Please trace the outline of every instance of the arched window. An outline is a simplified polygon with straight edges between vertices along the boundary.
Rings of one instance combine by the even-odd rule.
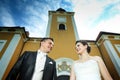
[[[59,30],[65,30],[65,25],[63,24],[59,24]]]

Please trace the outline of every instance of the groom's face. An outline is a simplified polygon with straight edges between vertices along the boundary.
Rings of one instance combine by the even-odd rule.
[[[54,45],[54,42],[52,40],[48,39],[47,39],[42,42],[41,43],[41,47],[43,47],[44,51],[47,53],[49,53],[52,49]]]

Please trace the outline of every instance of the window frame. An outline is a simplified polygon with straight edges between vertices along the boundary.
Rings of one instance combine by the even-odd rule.
[[[5,45],[7,41],[8,40],[0,40],[0,52],[1,52]]]

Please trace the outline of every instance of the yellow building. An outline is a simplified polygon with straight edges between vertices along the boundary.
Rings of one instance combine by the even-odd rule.
[[[75,52],[75,48],[74,50],[75,42],[76,40],[80,39],[78,35],[74,19],[74,12],[68,12],[61,8],[57,9],[59,10],[53,11],[49,11],[49,17],[47,29],[46,33],[46,37],[53,37],[55,42],[55,45],[51,53],[49,53],[49,56],[56,60],[57,66],[56,64],[58,80],[69,80],[70,70],[71,65],[74,60],[78,59],[77,53],[76,55]],[[0,27],[0,69],[0,79],[2,79],[4,80],[7,75],[14,64],[19,57],[25,51],[36,51],[39,47],[40,39],[42,38],[29,37],[28,34],[29,36],[28,32],[25,31],[24,27],[20,27],[18,26],[16,27]],[[116,33],[104,32],[100,32],[96,40],[95,41],[91,40],[87,40],[92,49],[91,53],[89,54],[93,55],[97,55],[102,57],[110,73],[114,80],[119,80],[120,78],[120,34]]]
[[[102,57],[110,73],[114,80],[120,80],[120,34],[115,33],[101,32],[100,32],[97,39],[96,40],[96,44],[98,47]]]

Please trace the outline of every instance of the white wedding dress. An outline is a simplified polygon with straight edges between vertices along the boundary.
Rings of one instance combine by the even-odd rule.
[[[74,65],[74,69],[76,77],[76,80],[101,80],[101,78],[99,68],[97,62],[94,60],[89,60],[85,62],[75,62]]]

